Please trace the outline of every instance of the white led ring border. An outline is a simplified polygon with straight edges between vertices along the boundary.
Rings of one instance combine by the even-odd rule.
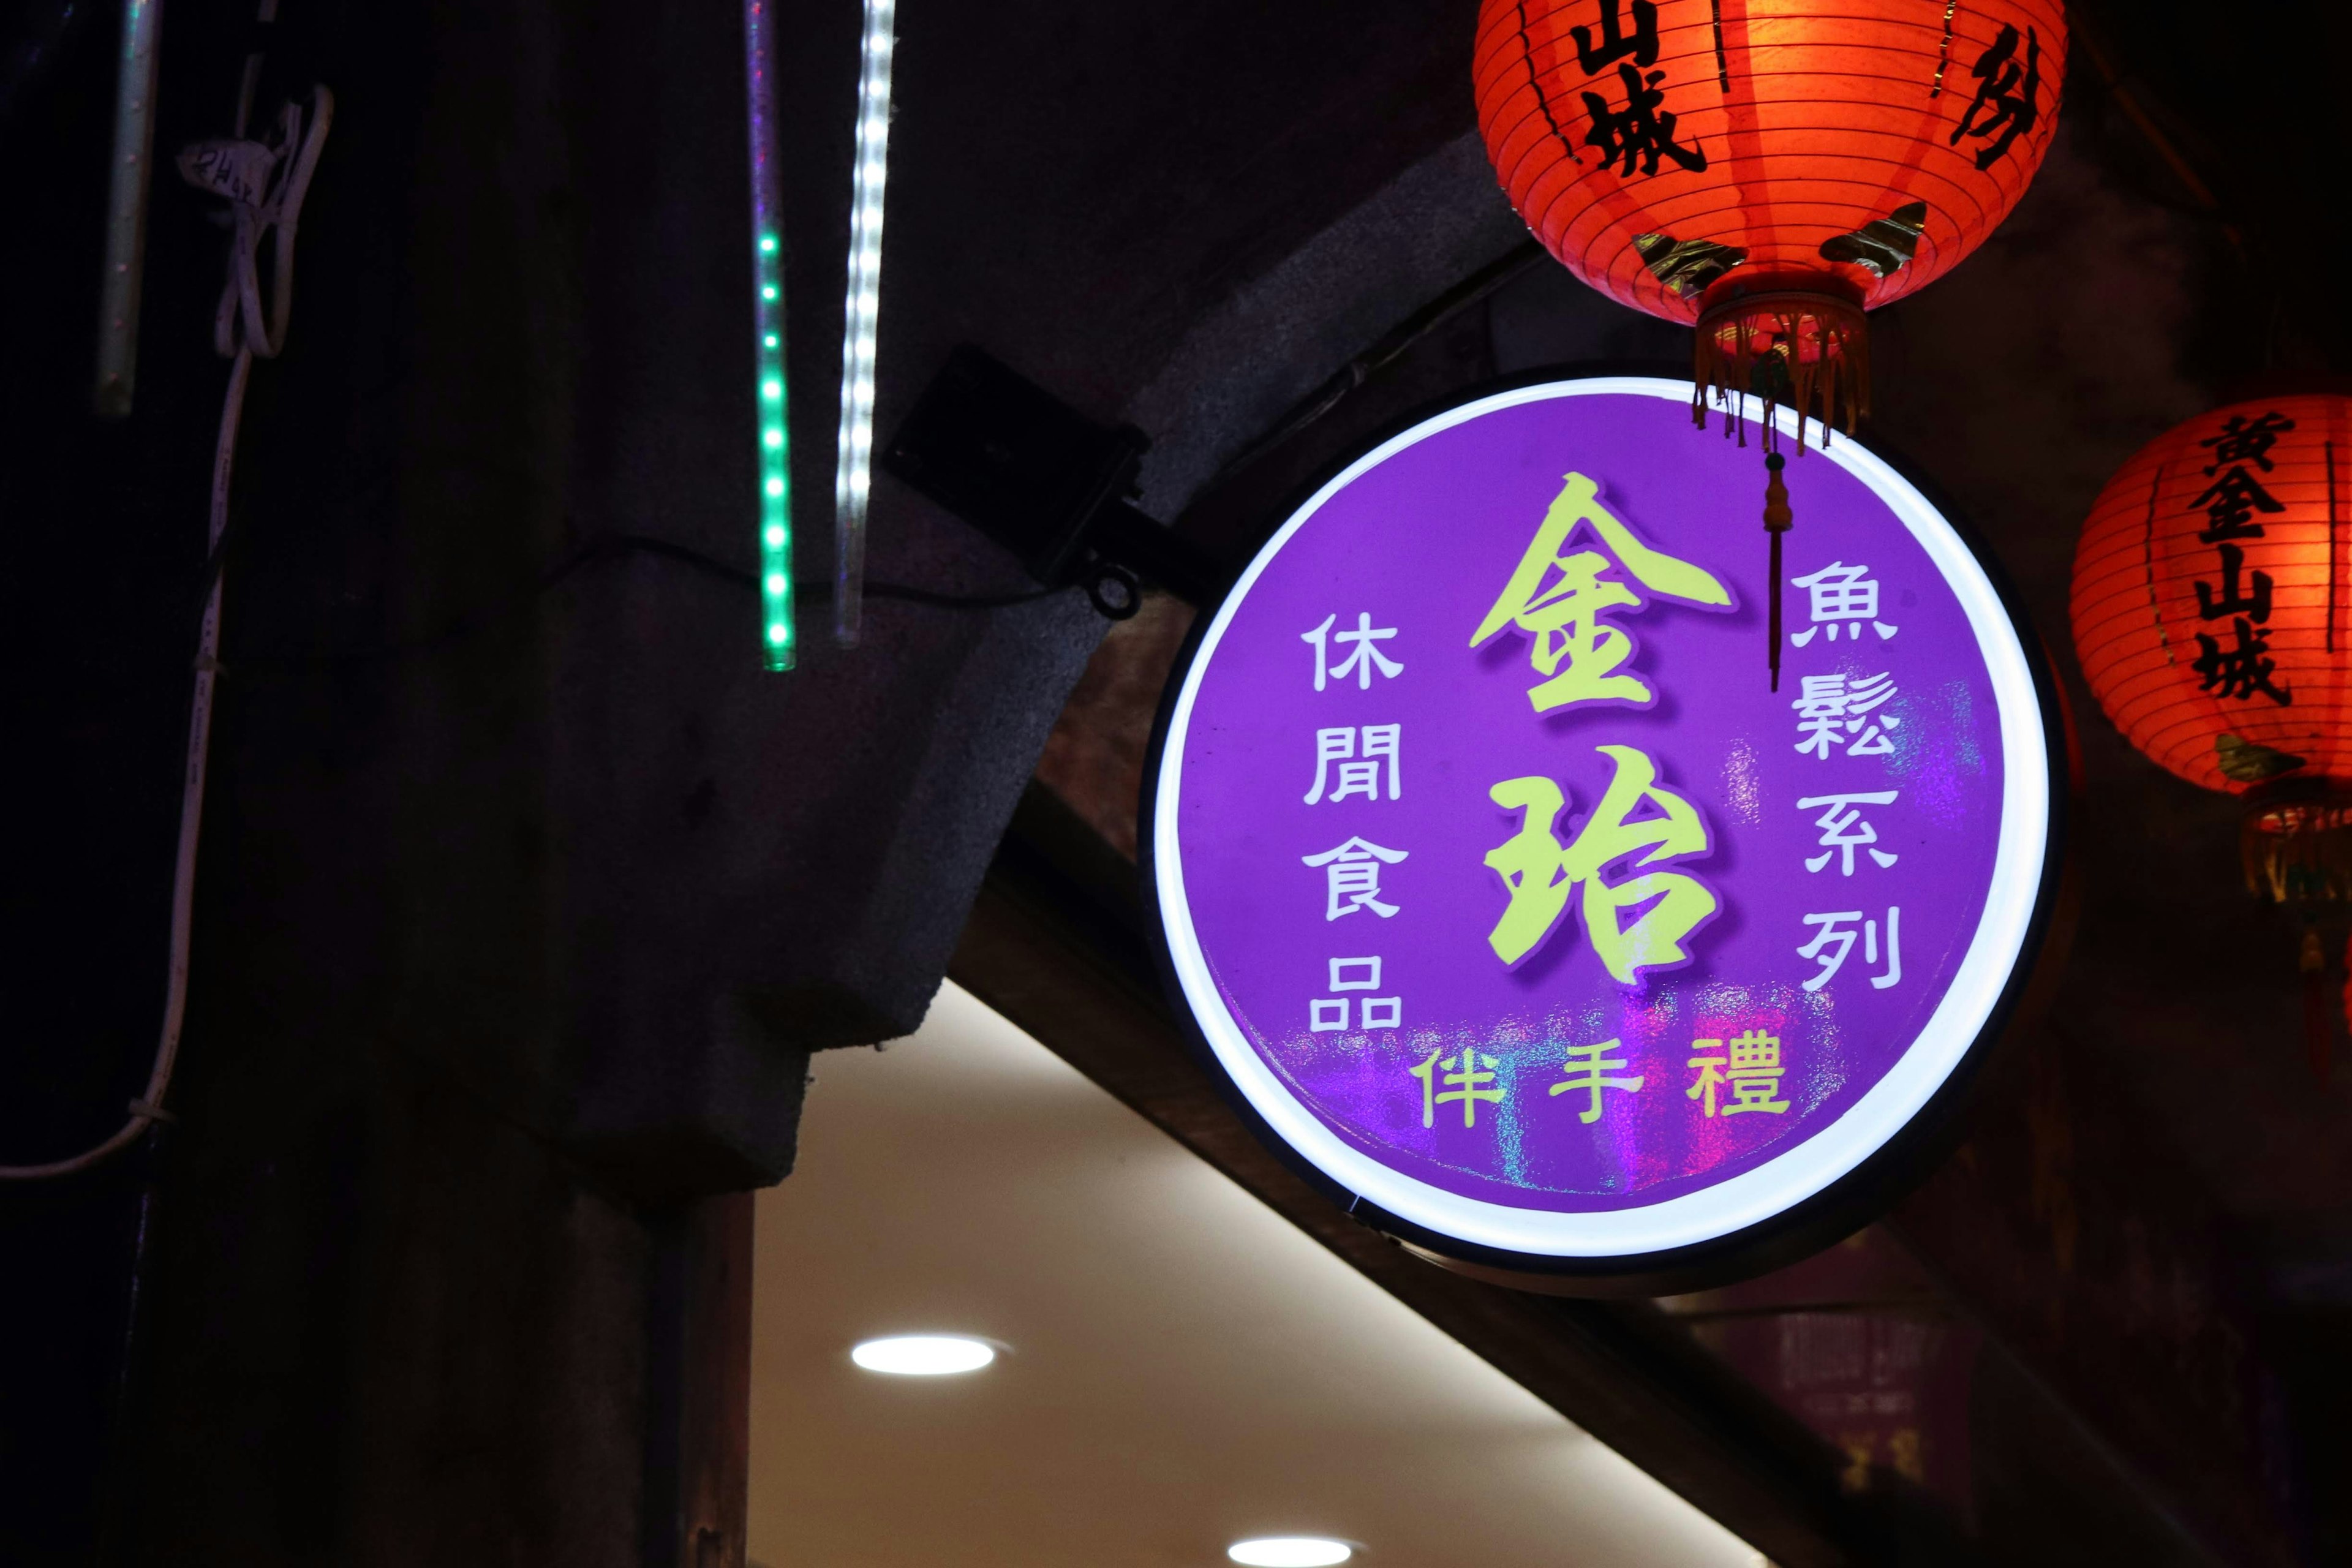
[[[1302,1105],[1256,1053],[1223,1004],[1204,961],[1189,909],[1178,838],[1185,745],[1202,677],[1260,574],[1299,530],[1355,479],[1408,448],[1449,428],[1516,405],[1575,395],[1638,395],[1689,405],[1690,384],[1647,377],[1601,377],[1516,388],[1454,408],[1397,436],[1349,466],[1299,509],[1244,570],[1202,639],[1178,694],[1162,746],[1152,826],[1155,873],[1173,971],[1211,1048],[1255,1110],[1289,1146],[1344,1188],[1412,1226],[1479,1247],[1531,1256],[1592,1258],[1646,1255],[1717,1240],[1769,1221],[1828,1188],[1898,1136],[1948,1079],[1992,1017],[2029,942],[2048,856],[2052,784],[2040,698],[2018,631],[1982,567],[1948,522],[1899,474],[1849,438],[1816,454],[1856,477],[1898,517],[1938,568],[1967,616],[1994,689],[2002,749],[2003,793],[1994,868],[1976,932],[1947,993],[1921,1033],[1893,1068],[1839,1118],[1790,1150],[1707,1189],[1635,1208],[1579,1214],[1518,1207],[1465,1197],[1391,1171],[1347,1143]],[[1777,415],[1782,434],[1795,437],[1795,418],[1784,408]]]

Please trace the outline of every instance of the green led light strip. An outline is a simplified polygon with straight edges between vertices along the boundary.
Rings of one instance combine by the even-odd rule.
[[[790,670],[795,662],[794,603],[792,576],[792,521],[789,443],[782,333],[782,287],[778,237],[765,232],[758,238],[758,403],[761,447],[761,563],[766,664],[772,670]]]
[[[796,656],[795,610],[793,580],[790,454],[784,355],[782,256],[780,237],[781,204],[774,154],[767,37],[770,0],[747,0],[744,8],[751,174],[760,490],[760,552],[765,665],[773,672],[793,669]]]

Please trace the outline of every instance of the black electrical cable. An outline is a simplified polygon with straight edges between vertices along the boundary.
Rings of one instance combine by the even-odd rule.
[[[1202,493],[1214,489],[1328,415],[1379,371],[1462,310],[1486,298],[1535,266],[1547,254],[1540,241],[1526,240],[1417,310],[1350,360],[1224,464],[1201,489]]]

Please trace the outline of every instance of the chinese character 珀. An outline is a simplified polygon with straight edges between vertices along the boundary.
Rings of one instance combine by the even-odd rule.
[[[1677,871],[1643,868],[1710,851],[1706,823],[1688,800],[1658,784],[1655,763],[1642,752],[1623,745],[1598,746],[1616,768],[1608,790],[1570,844],[1562,845],[1553,830],[1567,798],[1557,783],[1541,775],[1507,780],[1494,785],[1489,795],[1496,804],[1523,813],[1519,832],[1484,858],[1507,888],[1510,902],[1490,934],[1490,946],[1507,964],[1516,964],[1538,948],[1559,923],[1574,889],[1581,883],[1583,925],[1599,958],[1619,984],[1632,984],[1642,969],[1681,963],[1688,955],[1680,942],[1718,910],[1717,895],[1696,878]],[[1612,884],[1603,877],[1604,868],[1623,858],[1631,874]],[[1650,904],[1628,924],[1620,922],[1624,910]],[[1633,814],[1646,804],[1658,814],[1633,820]]]

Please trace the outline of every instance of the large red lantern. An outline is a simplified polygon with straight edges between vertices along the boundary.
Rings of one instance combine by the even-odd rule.
[[[2086,679],[2107,715],[2137,750],[2188,782],[2248,798],[2241,844],[2250,890],[2295,910],[2305,925],[2303,967],[2314,997],[2326,961],[2318,930],[2324,917],[2352,901],[2352,565],[2345,499],[2352,396],[2307,394],[2234,404],[2191,421],[2149,443],[2116,475],[2095,502],[2078,546],[2072,593],[2072,626]],[[2325,1064],[2325,1013],[2314,1015],[2315,1066]]]
[[[1475,78],[1481,124],[1494,166],[1514,205],[1551,254],[1590,284],[1629,306],[1697,327],[1697,384],[1719,402],[1752,392],[1847,426],[1868,407],[1868,361],[1863,311],[1908,294],[1958,264],[2013,208],[2040,164],[2054,131],[2068,37],[2059,0],[1484,0],[1475,47]]]

